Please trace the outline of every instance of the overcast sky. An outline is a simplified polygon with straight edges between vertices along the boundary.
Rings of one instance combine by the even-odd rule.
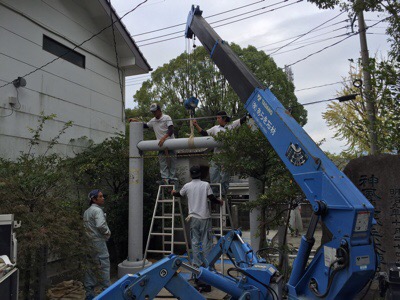
[[[358,35],[347,37],[352,32],[349,19],[346,13],[340,14],[340,10],[320,10],[314,5],[305,1],[284,0],[209,0],[205,1],[171,0],[149,0],[122,20],[146,59],[154,70],[181,54],[186,48],[186,41],[183,34],[188,13],[192,4],[199,5],[205,18],[224,40],[237,43],[242,47],[252,45],[272,56],[279,68],[291,64],[297,98],[301,104],[326,99],[335,98],[337,92],[341,87],[342,78],[349,73],[349,59],[358,60],[360,47]],[[326,142],[322,146],[323,150],[338,153],[343,149],[344,143],[332,138],[334,132],[328,128],[321,115],[326,108],[326,103],[305,106],[308,112],[308,122],[304,129],[317,142],[325,138]],[[386,56],[389,47],[385,33],[386,23],[382,22],[368,29],[368,45],[370,55]],[[134,107],[133,96],[143,80],[149,79],[150,74],[130,77],[127,79],[126,98],[126,108]],[[120,17],[143,1],[111,0],[112,4]],[[387,16],[377,14],[365,13],[367,26],[372,26]],[[359,30],[355,21],[354,31]],[[159,30],[167,27],[172,27],[165,30]],[[295,41],[301,35],[305,35]],[[171,40],[159,42],[167,39]]]

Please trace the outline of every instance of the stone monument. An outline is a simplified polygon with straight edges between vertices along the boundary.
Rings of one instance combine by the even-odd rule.
[[[400,155],[381,154],[379,155],[362,157],[353,160],[345,167],[344,172],[355,185],[371,203],[375,208],[375,219],[377,223],[372,229],[372,233],[375,239],[376,247],[380,260],[379,270],[387,271],[387,264],[398,262],[400,264]]]

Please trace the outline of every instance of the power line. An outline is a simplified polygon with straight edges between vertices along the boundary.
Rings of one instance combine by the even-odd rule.
[[[120,69],[118,52],[117,49],[116,37],[114,28],[113,17],[111,2],[111,0],[110,1],[110,11],[111,25],[113,37],[114,48],[116,60],[117,69],[119,84],[121,96],[121,100],[123,103],[124,99],[124,94],[122,81]]]
[[[224,26],[241,21],[250,19],[250,18],[254,17],[283,8],[296,4],[303,1],[304,0],[296,0],[298,1],[288,4],[272,9],[244,18],[243,18],[229,22],[216,26],[213,27],[216,28]],[[174,34],[180,34],[177,36],[166,39],[161,40],[148,43],[140,45],[140,47],[142,47],[167,41],[179,38],[182,38],[182,32],[184,31],[178,31],[180,32],[176,32],[169,34],[164,35],[157,37],[155,37],[150,39],[146,39],[146,42],[148,40],[156,39],[158,38],[171,35]],[[229,19],[234,18],[233,16],[225,19],[209,23],[211,24],[224,21]],[[272,4],[266,7],[269,7],[282,3],[287,2],[287,0],[286,0]],[[145,40],[141,40],[143,41],[137,41],[137,43],[139,43],[145,41]],[[238,15],[234,17],[244,15],[242,14]]]
[[[270,12],[296,4],[301,2],[304,0],[297,0],[296,2],[290,3],[273,9],[267,10],[267,11],[256,14],[253,15],[246,18],[244,18],[236,20],[223,24],[213,27],[216,28],[228,25],[234,23],[254,17]],[[287,0],[284,0],[284,1],[267,6],[268,7],[269,7],[282,3],[287,2]],[[262,8],[263,9],[267,7]]]
[[[357,33],[350,34],[346,34],[346,37],[343,39],[330,45],[319,50],[313,53],[312,53],[305,57],[287,66],[292,66],[298,63],[307,59],[312,56],[336,45],[353,36],[359,34],[359,32],[355,32]],[[310,45],[313,44],[324,41],[336,38],[343,36],[344,35],[339,35],[337,36],[328,38],[324,40],[316,41],[312,43],[305,45],[296,49],[292,49],[285,52],[293,51]],[[367,29],[376,26],[378,23],[386,21],[386,19],[383,19],[372,25],[367,27]],[[169,38],[171,39],[166,39],[168,40],[175,39],[173,38]],[[343,22],[344,21],[341,21],[336,24]],[[312,88],[316,88],[317,87],[312,87]],[[311,88],[307,88],[310,89],[312,89]],[[156,43],[158,42],[153,42]],[[332,85],[334,84],[329,84]]]
[[[209,23],[210,25],[218,23],[231,19],[245,15],[261,10],[283,3],[288,1],[289,0],[285,0],[283,1],[277,2],[261,8],[247,12],[243,13],[223,19],[215,21]],[[162,35],[137,41],[135,42],[139,43],[147,41],[164,37],[169,36],[176,34],[180,34],[184,33],[184,30],[179,30],[181,31],[178,31]],[[213,16],[215,16],[224,13],[214,14]],[[220,26],[218,26],[213,27],[216,28]],[[184,25],[186,24],[185,22]],[[303,0],[299,0],[301,1]]]
[[[286,65],[288,67],[292,66],[311,57],[312,56],[332,47],[346,40],[351,37],[358,35],[361,32],[359,31],[356,32],[348,35],[348,36],[341,40],[323,48],[317,51],[310,54],[303,58],[298,60],[293,63]],[[386,19],[383,19],[370,26],[368,26],[364,29],[366,30],[373,27],[378,24],[386,20],[388,18],[384,18]]]
[[[149,0],[144,0],[144,1],[140,3],[131,10],[126,13],[122,17],[118,18],[109,25],[100,30],[98,33],[94,34],[90,37],[74,47],[74,48],[67,51],[63,54],[59,56],[45,64],[40,67],[37,68],[21,77],[26,77],[40,70],[68,54],[92,39],[100,34],[112,26],[117,22],[121,20],[126,16],[134,11],[140,6],[148,1]],[[0,89],[8,85],[12,84],[12,81],[0,86]]]
[[[328,20],[313,28],[307,32],[301,35],[292,41],[278,48],[278,49],[268,55],[272,55],[282,49],[288,46],[294,42],[298,40],[315,30],[324,25],[337,18],[345,12],[342,12],[332,18]]]
[[[264,45],[256,47],[259,49],[264,48],[272,45],[281,43],[298,37],[302,35],[303,34],[299,34],[299,35],[294,36],[278,41]],[[334,32],[348,27],[348,25],[347,25],[340,27],[328,32],[322,33],[321,34],[310,37],[303,40],[308,40],[319,36],[324,35],[328,33]],[[323,27],[319,28],[313,32],[317,32],[327,28],[329,28],[344,22],[345,22],[349,21],[345,19],[345,20],[340,21],[330,25]]]
[[[152,33],[165,30],[177,27],[184,25],[186,25],[186,21],[185,23],[182,23],[154,30],[138,34],[132,35],[132,37],[135,37]],[[205,19],[209,18],[223,14],[230,12],[247,7],[257,4],[261,2],[263,2],[266,0],[260,0],[262,1],[257,1],[252,3],[229,10],[219,13],[205,17]]]
[[[346,33],[344,34],[339,35],[332,37],[331,37],[324,39],[308,43],[308,44],[300,46],[296,48],[295,48],[285,51],[277,53],[274,54],[276,55],[282,54],[298,50],[315,44],[323,42],[334,39],[336,39],[343,36],[348,36],[348,34]],[[270,56],[272,55],[270,54],[269,54]]]
[[[343,81],[337,81],[339,82],[330,83],[317,86],[309,87],[295,90],[295,92],[303,91],[307,90],[311,90],[312,89],[324,87],[338,84],[343,83]]]

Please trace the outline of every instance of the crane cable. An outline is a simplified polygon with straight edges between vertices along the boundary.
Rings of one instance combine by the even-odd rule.
[[[187,80],[186,82],[187,86],[186,91],[187,89],[187,97],[188,99],[191,95],[191,82],[190,84],[191,79],[190,75],[191,63],[192,48],[190,46],[190,39],[186,39],[187,63]],[[188,144],[190,148],[194,147],[194,127],[193,122],[194,114],[194,110],[189,111],[190,123],[190,135],[188,140]],[[193,40],[193,48],[195,48],[195,45]]]

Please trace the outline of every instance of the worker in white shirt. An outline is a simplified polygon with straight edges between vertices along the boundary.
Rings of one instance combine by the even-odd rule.
[[[227,124],[230,122],[230,118],[225,111],[219,111],[216,118],[218,125],[216,125],[207,130],[202,129],[198,124],[196,120],[193,120],[193,124],[196,128],[199,133],[203,136],[216,136],[220,132],[224,132],[231,129],[238,127],[246,122],[246,116],[243,117],[234,121],[230,124]],[[222,165],[218,165],[211,159],[210,166],[210,183],[221,183],[221,191],[222,197],[225,197],[229,187],[230,174],[226,171]],[[214,153],[220,153],[223,151],[219,148],[214,148]]]
[[[175,138],[174,133],[174,126],[172,120],[170,116],[162,113],[161,108],[157,103],[152,103],[149,110],[153,113],[154,117],[148,122],[143,124],[143,128],[151,128],[154,130],[159,147],[162,147],[166,140]],[[176,156],[175,151],[167,149],[158,151],[158,156],[160,168],[161,179],[160,184],[173,184],[177,181],[175,165],[176,165]],[[139,120],[135,118],[131,118],[127,121],[132,122],[136,122]]]
[[[187,219],[190,219],[190,231],[191,243],[193,254],[193,264],[199,266],[206,265],[207,267],[208,263],[205,259],[211,250],[212,246],[212,226],[210,209],[208,203],[208,199],[222,206],[223,204],[223,200],[216,198],[213,193],[209,183],[201,180],[201,170],[199,166],[192,166],[190,169],[190,173],[192,180],[191,182],[185,184],[179,192],[172,190],[171,194],[176,197],[180,197],[187,196],[189,214]]]

